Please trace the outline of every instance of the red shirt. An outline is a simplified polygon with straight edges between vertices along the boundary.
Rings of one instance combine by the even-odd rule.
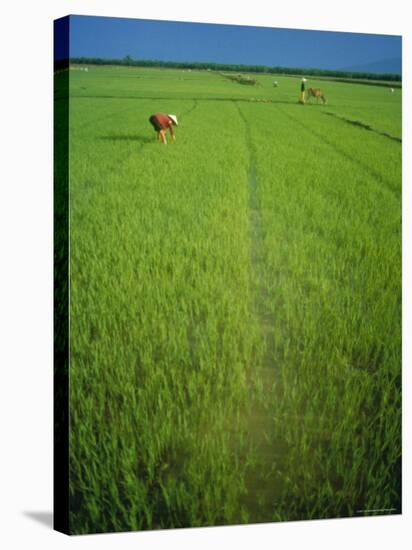
[[[157,124],[160,129],[166,129],[170,127],[173,124],[171,119],[166,114],[160,113],[156,113],[152,116],[156,119]]]

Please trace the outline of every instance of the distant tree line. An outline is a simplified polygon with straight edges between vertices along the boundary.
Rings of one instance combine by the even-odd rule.
[[[121,59],[106,59],[90,57],[74,57],[70,58],[70,63],[75,64],[100,65],[112,65],[134,67],[149,67],[172,68],[202,70],[221,71],[230,71],[256,73],[279,74],[294,75],[298,76],[303,75],[317,77],[327,77],[372,80],[382,80],[394,82],[401,82],[402,78],[400,74],[357,72],[331,70],[312,68],[289,67],[256,65],[230,64],[208,62],[184,62],[134,59],[128,55]],[[64,60],[61,64],[65,61],[68,67],[68,60]]]

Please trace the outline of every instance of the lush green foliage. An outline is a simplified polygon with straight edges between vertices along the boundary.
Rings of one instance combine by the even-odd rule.
[[[90,66],[89,71],[70,70],[70,486],[71,530],[75,533],[349,516],[400,511],[401,393],[401,96],[382,88],[313,80],[310,85],[324,88],[328,105],[298,104],[299,81],[281,76],[275,89],[271,76],[257,75],[258,87],[243,86],[211,72]],[[158,142],[147,118],[156,111],[178,114],[177,140],[165,146]]]

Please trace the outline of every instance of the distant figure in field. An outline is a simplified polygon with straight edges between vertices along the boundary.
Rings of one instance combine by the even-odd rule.
[[[306,78],[302,78],[301,81],[301,90],[299,102],[303,104],[305,103],[305,84],[307,81],[307,79]]]
[[[391,93],[395,92],[394,91],[394,88],[391,88]]]
[[[306,93],[307,93],[306,99],[308,100],[311,97],[315,97],[317,100],[318,103],[320,98],[322,100],[323,104],[326,104],[326,98],[322,90],[318,88],[309,88]]]
[[[276,81],[274,81],[273,84],[274,87],[278,87],[278,82]]]
[[[176,137],[173,130],[173,126],[177,126],[178,124],[176,115],[159,113],[155,113],[148,119],[157,133],[157,139],[162,141],[165,144],[167,144],[166,135],[166,130],[169,129],[172,139],[175,141]]]

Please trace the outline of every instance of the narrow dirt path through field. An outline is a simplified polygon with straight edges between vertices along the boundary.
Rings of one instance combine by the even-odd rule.
[[[252,293],[251,306],[260,328],[263,352],[257,363],[251,366],[250,382],[251,408],[246,421],[250,445],[252,449],[252,459],[246,479],[247,495],[244,502],[251,522],[273,521],[276,502],[281,492],[281,478],[276,458],[281,451],[281,444],[276,450],[269,436],[273,427],[273,420],[270,407],[272,390],[276,375],[276,367],[274,363],[274,324],[273,315],[267,307],[268,296],[264,258],[264,234],[262,224],[262,217],[258,194],[258,181],[254,148],[250,132],[250,127],[245,115],[238,103],[234,102],[245,127],[245,135],[249,156],[249,211],[250,233],[250,273]]]

